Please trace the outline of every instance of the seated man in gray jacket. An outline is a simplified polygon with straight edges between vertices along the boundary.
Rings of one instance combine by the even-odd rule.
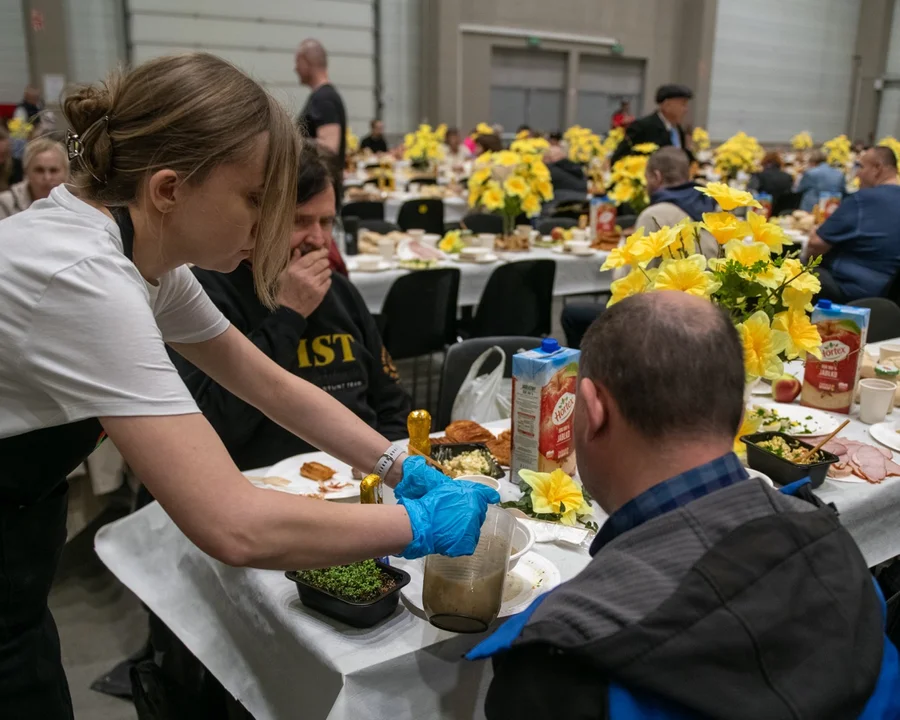
[[[750,478],[732,449],[743,411],[744,370],[742,346],[730,319],[707,301],[683,293],[655,292],[635,296],[613,306],[590,328],[583,342],[574,418],[574,437],[581,480],[609,516],[589,548],[593,559],[577,577],[537,599],[525,612],[513,617],[468,655],[472,659],[495,656],[495,673],[484,707],[488,719],[590,720],[718,718],[732,720],[833,720],[897,718],[900,711],[900,680],[896,649],[884,635],[884,604],[857,546],[831,508],[790,495],[808,493],[808,482],[778,491],[760,478]]]

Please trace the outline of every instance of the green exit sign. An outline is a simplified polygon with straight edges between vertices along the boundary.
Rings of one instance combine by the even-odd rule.
[[[622,55],[624,52],[624,46],[620,43],[617,42],[611,46],[611,50],[612,54],[617,55]]]
[[[527,39],[527,46],[534,48],[539,48],[542,42],[540,37],[536,36],[529,36]]]

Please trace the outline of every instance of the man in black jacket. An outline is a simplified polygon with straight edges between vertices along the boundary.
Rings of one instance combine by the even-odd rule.
[[[193,270],[215,304],[238,329],[278,364],[325,390],[390,440],[405,438],[411,399],[398,383],[396,369],[382,342],[374,320],[356,288],[343,276],[331,273],[327,258],[335,212],[334,192],[324,154],[315,143],[306,142],[301,155],[294,225],[291,241],[291,262],[282,277],[278,308],[273,311],[263,306],[255,295],[251,266],[245,263],[229,274],[197,269]],[[181,357],[173,354],[178,369],[208,420],[214,426],[240,470],[268,466],[288,457],[315,449],[223,388]]]
[[[573,432],[581,480],[609,516],[590,546],[591,562],[577,577],[537,599],[528,610],[510,619],[468,655],[472,659],[495,656],[495,675],[486,698],[487,719],[571,720],[639,718],[715,718],[733,720],[833,720],[897,718],[900,711],[900,681],[896,649],[884,636],[884,607],[861,553],[833,511],[771,488],[762,478],[750,478],[732,450],[743,409],[744,368],[742,345],[729,317],[706,300],[677,292],[653,292],[632,297],[608,309],[589,330],[582,347]],[[808,481],[801,481],[793,492],[808,492]]]
[[[675,84],[668,84],[658,88],[656,95],[657,111],[634,121],[627,128],[626,135],[612,156],[612,163],[631,153],[633,146],[648,143],[663,147],[672,145],[684,149],[692,159],[686,143],[686,136],[682,126],[688,110],[688,105],[693,96],[692,90],[684,86]]]

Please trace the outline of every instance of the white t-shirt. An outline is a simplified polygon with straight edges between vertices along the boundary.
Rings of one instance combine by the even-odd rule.
[[[55,188],[48,199],[36,202],[30,209],[0,222],[0,438],[92,417],[185,414],[199,412],[196,404],[167,355],[164,342],[194,343],[214,338],[226,330],[230,323],[213,304],[187,266],[162,275],[157,286],[147,284],[131,261],[124,256],[120,232],[115,222],[62,187]]]

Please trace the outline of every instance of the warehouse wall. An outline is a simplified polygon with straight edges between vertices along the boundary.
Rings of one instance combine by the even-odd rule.
[[[490,32],[510,27],[540,37],[540,51],[566,52],[570,60],[566,122],[575,121],[579,54],[612,57],[610,46],[614,41],[622,45],[621,58],[645,64],[642,103],[645,109],[652,107],[655,88],[665,82],[679,81],[691,85],[698,94],[693,122],[705,123],[712,36],[717,0],[607,0],[603,2],[527,0],[425,0],[426,16],[423,22],[423,70],[431,81],[421,94],[425,111],[432,119],[456,123],[467,129],[490,116],[492,48],[528,48],[527,38],[501,37]],[[608,127],[609,117],[596,118],[596,129]],[[559,33],[581,37],[554,38]]]
[[[0,3],[0,75],[0,104],[15,104],[21,101],[24,87],[29,83],[29,65],[22,5],[18,0]]]
[[[755,0],[749,3],[744,0],[719,0],[715,34],[708,128],[713,139],[724,139],[741,129],[764,142],[784,142],[798,132],[808,129],[818,143],[847,131],[848,109],[853,99],[854,73],[857,34],[862,0]]]
[[[75,83],[94,83],[126,60],[124,7],[122,0],[67,0],[67,37],[69,49],[69,62],[68,81]]]

